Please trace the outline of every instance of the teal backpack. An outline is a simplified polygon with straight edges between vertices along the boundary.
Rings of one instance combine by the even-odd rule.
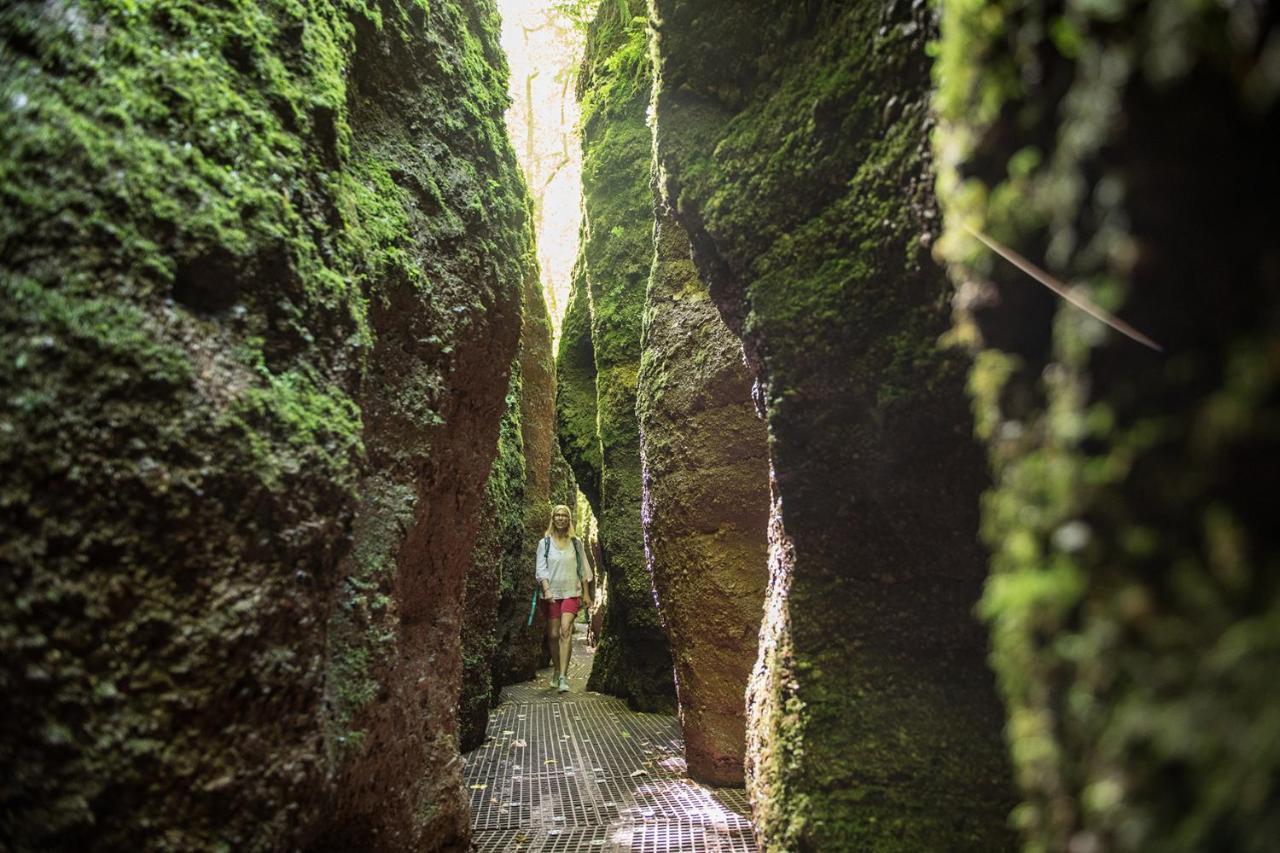
[[[580,541],[577,537],[571,537],[571,544],[573,548],[575,557],[575,566],[579,582],[582,582],[581,558],[579,550]],[[535,614],[541,586],[535,583],[531,604],[526,626],[531,626]],[[551,536],[546,536],[543,541],[544,547],[544,560],[548,560],[551,543]]]

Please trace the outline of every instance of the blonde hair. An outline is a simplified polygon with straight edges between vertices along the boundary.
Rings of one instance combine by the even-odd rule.
[[[567,531],[567,535],[572,539],[575,535],[575,531],[573,517],[573,513],[567,505],[557,505],[552,508],[547,527],[544,536],[552,536],[554,532],[554,517],[557,511],[564,510],[569,516],[569,523]]]

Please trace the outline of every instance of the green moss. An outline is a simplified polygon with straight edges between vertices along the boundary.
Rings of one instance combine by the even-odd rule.
[[[1266,849],[1280,826],[1274,771],[1280,760],[1273,741],[1275,692],[1264,672],[1274,665],[1280,597],[1270,569],[1278,561],[1274,526],[1253,511],[1270,487],[1237,461],[1270,458],[1277,445],[1274,399],[1260,389],[1276,387],[1274,284],[1256,263],[1275,254],[1275,178],[1268,168],[1279,121],[1275,81],[1243,69],[1271,26],[1241,31],[1235,15],[1185,2],[1148,10],[1073,6],[946,3],[936,73],[941,123],[935,139],[948,232],[943,250],[957,278],[980,285],[999,302],[961,318],[958,337],[982,349],[969,382],[979,433],[987,442],[997,483],[984,502],[983,534],[995,553],[980,611],[992,630],[993,658],[1009,713],[1009,744],[1025,800],[1015,814],[1029,850],[1055,850],[1080,842],[1115,850]],[[1172,348],[1161,358],[1044,295],[978,244],[965,226],[989,233]]]
[[[662,193],[691,238],[695,262],[725,320],[741,337],[765,402],[780,528],[794,548],[794,560],[775,563],[768,606],[768,665],[754,677],[750,741],[756,745],[750,779],[761,838],[770,849],[995,850],[1011,846],[1005,818],[1010,803],[998,701],[984,664],[985,642],[971,612],[985,573],[985,556],[974,541],[977,500],[985,484],[981,453],[955,425],[967,423],[964,355],[938,344],[949,323],[950,287],[927,253],[938,229],[931,170],[927,43],[936,24],[928,7],[871,3],[695,3],[655,0],[656,145]]]
[[[591,502],[594,511],[598,513],[600,505],[600,443],[597,431],[597,382],[594,350],[592,345],[590,297],[586,276],[585,262],[580,254],[575,265],[569,304],[564,318],[557,357],[556,416],[558,443],[581,489]]]
[[[583,106],[583,173],[585,230],[580,266],[589,293],[591,338],[596,372],[595,432],[601,451],[600,492],[596,509],[609,591],[606,619],[589,686],[626,697],[633,707],[654,710],[674,708],[674,688],[669,648],[659,623],[644,555],[640,514],[642,494],[639,449],[639,428],[635,411],[642,313],[652,255],[653,203],[650,187],[651,133],[645,122],[651,82],[642,3],[631,2],[632,19],[621,21],[616,0],[600,4],[589,30],[578,94]]]
[[[411,488],[384,476],[367,477],[361,484],[361,502],[353,532],[354,546],[347,564],[350,572],[341,582],[337,593],[338,603],[330,619],[327,640],[326,698],[328,706],[326,745],[330,762],[336,766],[358,753],[364,742],[364,732],[359,726],[360,715],[377,696],[396,653],[395,632],[397,609],[393,596],[401,538],[413,520],[418,498]]]
[[[54,8],[19,2],[1,10],[0,234],[5,399],[0,414],[0,455],[7,473],[0,517],[4,562],[0,679],[12,732],[46,732],[47,737],[0,740],[6,770],[1,834],[17,847],[80,846],[171,849],[301,847],[335,793],[321,738],[339,764],[362,754],[359,736],[396,673],[396,566],[433,428],[457,415],[463,433],[481,434],[497,421],[469,423],[458,411],[452,364],[476,340],[490,347],[468,363],[491,365],[492,394],[477,369],[466,394],[480,421],[505,384],[522,278],[526,199],[505,134],[506,70],[496,44],[496,15],[488,4],[360,2],[167,3],[88,0]]]

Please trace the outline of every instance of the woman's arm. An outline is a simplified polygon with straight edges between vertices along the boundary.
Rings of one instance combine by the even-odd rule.
[[[586,607],[590,608],[592,604],[590,592],[590,583],[594,578],[591,565],[586,555],[585,543],[581,540],[575,540],[574,547],[580,550],[580,564],[584,570],[580,579],[582,591],[582,598]]]
[[[541,589],[544,597],[549,596],[549,590],[550,572],[547,557],[547,551],[544,540],[539,540],[536,549],[536,559],[535,578]]]

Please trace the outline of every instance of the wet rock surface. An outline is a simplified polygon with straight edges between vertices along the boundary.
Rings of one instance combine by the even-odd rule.
[[[663,623],[673,649],[679,711],[690,776],[710,784],[742,784],[745,741],[745,693],[757,650],[768,572],[766,535],[769,509],[768,461],[765,427],[751,400],[752,376],[743,359],[740,340],[726,327],[693,264],[685,231],[667,212],[660,209],[655,231],[655,258],[647,294],[642,359],[637,396],[644,478],[643,516],[647,558]]]

